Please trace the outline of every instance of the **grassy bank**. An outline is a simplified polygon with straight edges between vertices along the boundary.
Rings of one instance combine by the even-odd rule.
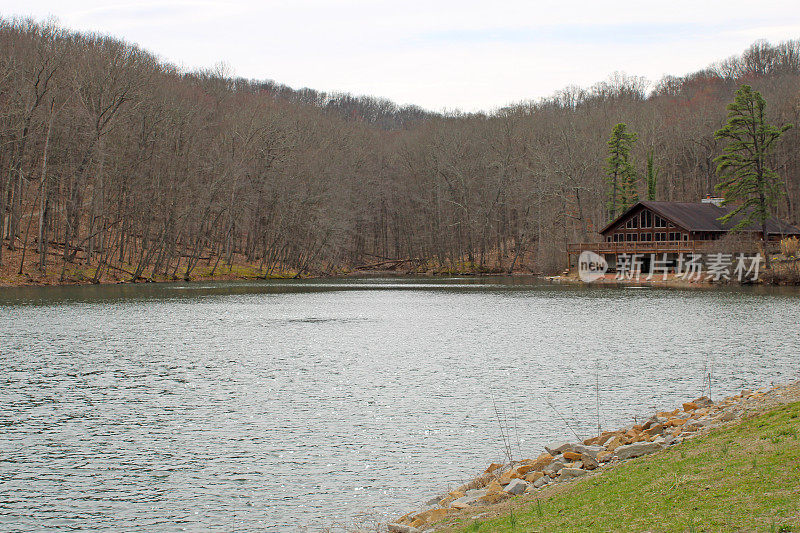
[[[490,513],[496,516],[478,519],[467,517],[453,523],[448,531],[455,533],[501,532],[624,531],[766,531],[777,532],[800,531],[800,402],[795,402],[747,419],[735,425],[719,428],[706,435],[692,439],[657,454],[626,462],[574,483],[559,485],[493,509]]]

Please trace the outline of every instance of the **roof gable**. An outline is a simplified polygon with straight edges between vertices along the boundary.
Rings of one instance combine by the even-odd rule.
[[[688,231],[723,232],[728,231],[744,218],[743,214],[736,215],[726,225],[717,220],[733,210],[729,207],[720,206],[710,203],[639,201],[603,228],[599,233],[604,234],[639,207],[645,207],[676,225]],[[771,234],[800,235],[800,230],[793,226],[772,217],[767,223],[767,232]],[[743,229],[743,231],[760,231],[760,225],[752,224]]]

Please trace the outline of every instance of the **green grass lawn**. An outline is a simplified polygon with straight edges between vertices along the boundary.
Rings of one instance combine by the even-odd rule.
[[[573,484],[557,486],[536,496],[531,494],[522,505],[511,504],[494,519],[477,520],[466,518],[454,525],[453,532],[553,532],[576,531],[741,531],[800,532],[800,402],[784,406],[732,426],[721,428],[655,455],[634,460]]]

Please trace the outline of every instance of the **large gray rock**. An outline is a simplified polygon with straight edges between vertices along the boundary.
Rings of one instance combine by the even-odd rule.
[[[589,470],[594,470],[600,466],[597,460],[592,456],[586,453],[582,453],[581,458],[584,469]]]
[[[542,470],[543,473],[551,477],[555,477],[555,476],[560,470],[564,468],[564,464],[560,461],[555,461]]]
[[[541,477],[534,482],[533,484],[534,488],[540,488],[549,483],[552,481],[550,477],[546,475],[542,477]]]
[[[395,523],[388,523],[387,528],[389,533],[420,533],[420,529],[407,525]]]
[[[561,471],[560,479],[566,480],[582,476],[588,473],[586,470],[579,468],[563,468]]]
[[[464,496],[455,500],[451,502],[451,506],[458,504],[472,505],[476,502],[482,497],[488,494],[488,491],[485,489],[473,489],[467,491]]]
[[[658,417],[654,414],[651,418],[646,421],[643,425],[643,429],[646,430],[650,428],[654,424],[658,423]]]
[[[545,450],[549,453],[554,456],[561,454],[565,451],[573,451],[573,445],[567,442],[560,442],[558,443],[552,444],[549,446],[545,446]]]
[[[589,446],[581,444],[573,445],[573,451],[578,453],[590,455],[595,460],[599,452],[606,451],[605,446]]]
[[[621,460],[623,460],[657,452],[663,448],[665,444],[658,442],[639,442],[621,446],[615,449],[614,454]]]
[[[503,489],[507,492],[511,494],[516,495],[523,493],[528,488],[528,483],[521,479],[514,479]]]

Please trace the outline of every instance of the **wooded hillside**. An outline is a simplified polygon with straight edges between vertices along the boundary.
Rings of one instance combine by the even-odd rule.
[[[75,263],[122,271],[131,276],[191,277],[199,264],[227,270],[229,263],[247,262],[266,275],[278,272],[325,274],[396,259],[420,269],[505,270],[521,267],[548,273],[562,267],[566,242],[592,240],[607,219],[605,165],[608,138],[615,124],[624,123],[639,136],[632,153],[639,175],[639,196],[646,197],[645,162],[649,152],[658,171],[657,200],[695,201],[712,192],[718,180],[713,160],[723,149],[713,133],[724,123],[728,104],[740,83],[749,83],[766,97],[771,122],[800,124],[800,40],[774,46],[758,41],[742,54],[688,76],[663,78],[650,92],[646,80],[619,74],[588,89],[566,88],[548,99],[509,106],[489,114],[442,115],[373,98],[296,90],[271,82],[234,79],[221,70],[188,73],[158,61],[152,54],[113,38],[69,32],[48,24],[7,20],[0,22],[0,233],[4,238],[0,261],[17,271],[21,248],[36,256],[32,267],[67,270]],[[788,131],[772,156],[786,192],[778,214],[796,224],[800,217],[800,131]],[[47,253],[57,254],[58,262],[45,261]]]

